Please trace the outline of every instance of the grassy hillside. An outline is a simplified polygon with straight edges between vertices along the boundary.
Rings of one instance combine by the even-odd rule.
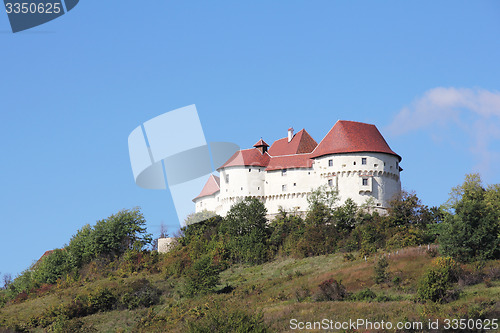
[[[500,315],[500,184],[484,186],[478,175],[468,175],[464,183],[453,189],[449,202],[441,207],[426,207],[415,194],[403,192],[391,202],[391,207],[382,215],[372,209],[369,202],[359,207],[349,198],[340,206],[337,193],[327,187],[314,190],[309,199],[309,209],[305,217],[283,211],[270,222],[266,220],[266,206],[256,198],[247,198],[234,204],[225,217],[214,216],[181,229],[176,245],[167,255],[149,250],[152,238],[146,231],[144,218],[139,209],[124,210],[79,230],[64,248],[55,250],[21,274],[0,291],[0,329],[23,332],[273,332],[326,330],[337,331],[427,332],[432,331],[498,331]]]
[[[325,255],[301,259],[284,258],[254,266],[236,265],[222,272],[218,292],[202,296],[186,297],[184,290],[184,278],[171,276],[164,271],[169,255],[159,255],[155,263],[144,269],[131,269],[128,274],[121,266],[108,265],[101,267],[96,263],[89,264],[80,282],[61,284],[32,293],[26,300],[17,299],[0,309],[0,325],[17,331],[96,332],[168,332],[203,331],[199,327],[212,331],[219,321],[224,322],[230,319],[252,321],[274,332],[290,332],[290,320],[294,318],[302,322],[319,321],[325,318],[341,321],[355,320],[361,318],[372,321],[409,322],[422,322],[426,324],[429,319],[461,318],[500,318],[500,282],[497,277],[500,261],[492,261],[479,270],[475,267],[462,267],[483,277],[467,287],[467,281],[460,282],[456,287],[461,289],[458,299],[443,304],[431,302],[422,303],[416,301],[417,282],[431,265],[433,252],[425,248],[414,247],[393,252],[389,259],[387,282],[380,284],[374,282],[374,267],[382,252],[365,259],[346,260],[343,254]],[[106,289],[117,299],[134,288],[145,284],[144,279],[150,282],[150,288],[159,290],[161,294],[158,304],[129,309],[114,304],[107,309],[103,308],[91,314],[68,318],[61,309],[68,309],[78,298],[83,299],[85,295],[95,295]],[[351,296],[341,301],[317,301],[322,294],[319,284],[331,278],[341,281]],[[190,327],[188,323],[195,323],[198,327]],[[352,300],[357,296],[365,299]],[[368,287],[374,294],[366,292]],[[99,305],[106,302],[98,300]]]

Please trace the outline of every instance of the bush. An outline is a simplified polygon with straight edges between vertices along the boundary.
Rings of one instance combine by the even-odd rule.
[[[149,307],[153,305],[158,304],[160,300],[161,292],[159,289],[151,285],[151,283],[146,279],[141,279],[131,283],[127,288],[127,290],[121,298],[121,302],[123,306],[129,309],[133,309],[141,307]]]
[[[327,254],[335,252],[338,234],[334,225],[310,224],[306,226],[303,234],[296,244],[293,254],[301,258]]]
[[[214,308],[210,309],[201,319],[188,322],[187,327],[187,331],[190,333],[228,333],[239,332],[266,333],[271,331],[263,321],[263,316],[261,313],[255,314],[250,314],[240,310],[227,310],[227,307],[223,308],[222,309],[217,303]]]
[[[178,278],[192,266],[192,260],[190,256],[186,247],[180,247],[175,249],[167,254],[164,262],[165,268],[166,278],[173,277]]]
[[[205,294],[214,291],[216,286],[219,282],[219,275],[220,271],[218,267],[213,264],[212,259],[209,255],[205,255],[193,263],[193,265],[187,272],[185,288],[187,295],[192,296],[199,294]]]
[[[458,268],[456,263],[451,257],[438,257],[433,262],[433,267],[426,272],[419,282],[417,293],[420,300],[429,300],[435,302],[445,302],[448,296],[453,293],[450,289],[453,283],[457,281],[457,272]]]
[[[332,278],[333,279],[326,280],[319,284],[319,291],[316,293],[315,298],[316,301],[339,301],[343,300],[348,296],[348,292],[347,292],[345,287],[340,280],[338,281]]]
[[[378,260],[374,268],[375,275],[374,279],[376,284],[380,284],[386,282],[388,278],[388,274],[386,270],[389,264],[388,263],[387,259],[383,256],[382,258]]]
[[[40,262],[34,266],[32,277],[36,285],[49,284],[54,284],[60,278],[64,275],[69,272],[73,269],[68,262],[68,256],[67,251],[58,249],[56,249],[46,257],[42,258]]]
[[[88,295],[87,299],[87,303],[89,311],[89,313],[93,313],[103,311],[107,311],[111,310],[116,306],[117,300],[114,294],[107,288],[97,288],[96,291]]]
[[[377,296],[371,289],[367,288],[365,289],[360,291],[352,295],[351,295],[350,299],[356,301],[370,301],[374,300]]]

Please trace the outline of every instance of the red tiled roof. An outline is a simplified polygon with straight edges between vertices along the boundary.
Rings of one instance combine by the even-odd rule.
[[[233,166],[261,166],[265,167],[268,165],[270,158],[269,154],[267,152],[263,154],[256,148],[250,148],[252,149],[241,150],[236,152],[225,164],[218,168],[218,170],[222,168]]]
[[[259,147],[264,146],[269,147],[269,146],[262,138],[252,147]]]
[[[317,145],[317,142],[309,135],[305,129],[303,129],[294,135],[291,141],[289,143],[287,137],[275,141],[269,149],[269,154],[272,156],[290,155],[297,154],[301,154],[308,153],[312,152]]]
[[[314,150],[311,157],[313,158],[329,154],[355,152],[378,152],[385,153],[397,156],[401,160],[400,156],[390,149],[388,144],[378,130],[375,125],[351,121],[345,121],[339,120],[328,133]]]
[[[49,250],[45,251],[43,255],[39,258],[35,264],[35,265],[39,264],[42,260],[44,258],[52,254],[56,249],[52,250]],[[67,249],[63,248],[62,247],[62,251],[64,251]]]
[[[199,195],[192,200],[194,201],[197,199],[202,197],[211,195],[215,193],[220,190],[220,178],[216,176],[212,175],[211,174]]]
[[[266,170],[267,171],[278,170],[282,169],[305,168],[311,168],[313,162],[310,154],[294,154],[296,155],[280,156],[272,157]]]
[[[43,255],[38,259],[37,263],[39,263],[44,257],[48,256],[54,252],[56,250],[49,250],[45,251]]]

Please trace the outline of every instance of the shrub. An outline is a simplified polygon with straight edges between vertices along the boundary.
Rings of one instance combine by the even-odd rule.
[[[301,302],[310,296],[311,293],[309,289],[306,285],[301,285],[299,289],[298,287],[295,291],[295,296],[297,301],[300,302]]]
[[[401,283],[401,277],[399,276],[397,276],[393,278],[392,282],[396,287],[400,287],[399,286]]]
[[[298,257],[308,257],[334,253],[335,251],[338,235],[334,225],[309,224],[305,228],[304,232],[300,239],[299,239],[292,253]]]
[[[190,268],[192,264],[192,260],[189,255],[187,247],[180,247],[167,254],[164,261],[166,278],[173,277],[177,278],[181,276],[186,271]]]
[[[160,300],[161,292],[159,289],[151,285],[151,283],[146,279],[141,279],[131,283],[127,288],[127,290],[121,298],[121,302],[123,306],[129,309],[134,309],[140,307],[149,307],[153,305],[158,304]]]
[[[419,281],[417,293],[420,300],[429,300],[435,302],[444,302],[451,292],[449,290],[453,283],[457,281],[457,265],[455,261],[449,257],[438,257],[433,261],[433,265]]]
[[[316,293],[315,298],[316,301],[340,301],[347,297],[348,293],[345,287],[341,282],[331,278],[332,279],[326,280],[319,284],[319,291]]]
[[[115,307],[117,300],[114,294],[107,288],[97,288],[96,291],[88,295],[87,300],[87,304],[89,309],[89,313],[93,313],[103,311],[107,311],[112,309]]]
[[[425,235],[424,231],[418,228],[405,226],[406,227],[401,227],[387,240],[386,245],[386,249],[397,249],[419,245],[423,243]]]
[[[374,279],[376,284],[380,284],[386,282],[388,278],[388,274],[386,270],[389,264],[388,263],[387,259],[383,256],[382,258],[378,260],[374,268],[375,275]]]
[[[216,304],[214,308],[209,309],[203,318],[193,321],[188,322],[187,327],[187,331],[190,333],[228,333],[239,332],[266,333],[271,331],[263,321],[263,316],[261,313],[253,314],[245,312],[241,310],[227,310],[228,307],[223,308]]]
[[[60,278],[67,273],[73,268],[69,266],[68,260],[68,256],[67,251],[58,249],[56,249],[46,257],[42,258],[40,262],[34,266],[32,277],[36,284],[36,285],[49,284],[54,284]]]
[[[345,261],[354,261],[356,259],[353,254],[349,253],[345,253],[347,254],[344,254],[343,259]]]
[[[371,289],[367,288],[365,289],[360,291],[352,295],[351,295],[350,299],[356,301],[370,301],[374,300],[377,296]]]
[[[185,290],[189,296],[193,296],[199,294],[204,294],[215,291],[214,290],[219,281],[219,268],[213,264],[212,259],[209,255],[205,255],[201,257],[201,258],[194,262],[193,266],[188,270],[186,279]]]

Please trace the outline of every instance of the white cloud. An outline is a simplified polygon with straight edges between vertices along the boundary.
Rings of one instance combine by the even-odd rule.
[[[468,148],[476,157],[478,161],[475,167],[478,171],[486,173],[490,172],[493,161],[500,160],[500,92],[494,92],[482,89],[454,88],[437,87],[426,92],[419,98],[413,101],[411,105],[401,109],[387,129],[392,135],[400,135],[417,130],[430,128],[440,130],[444,127],[455,126],[466,135],[470,144]],[[439,137],[439,133],[430,133],[431,137]]]

